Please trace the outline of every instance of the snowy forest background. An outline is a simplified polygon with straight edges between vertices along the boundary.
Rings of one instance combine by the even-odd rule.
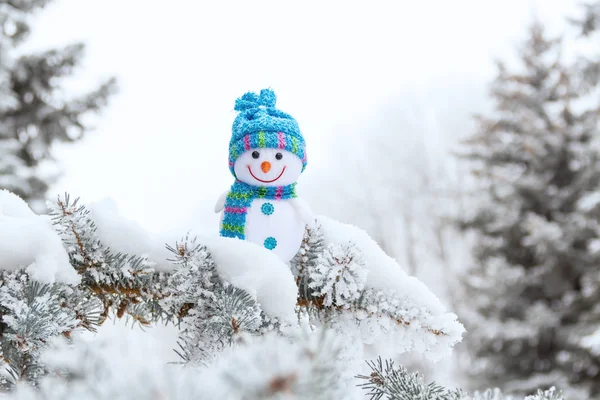
[[[438,384],[474,392],[497,387],[520,398],[556,386],[569,399],[600,399],[600,133],[598,128],[600,51],[597,33],[600,3],[497,1],[434,2],[434,7],[406,3],[320,4],[270,2],[224,5],[174,0],[169,6],[148,1],[0,0],[0,187],[25,198],[36,212],[48,213],[45,202],[67,192],[85,204],[104,204],[91,212],[109,222],[118,213],[153,234],[179,238],[189,229],[207,235],[216,233],[218,220],[211,210],[216,199],[232,182],[225,161],[235,98],[246,91],[271,86],[277,91],[280,108],[295,115],[306,138],[310,160],[298,190],[316,212],[363,229],[411,275],[418,277],[465,326],[467,331],[451,355],[434,364],[419,354],[397,356],[394,361]],[[140,369],[152,377],[164,362],[176,362],[178,333],[172,326],[156,323],[144,328],[113,317],[69,360],[60,349],[50,355],[53,362],[109,382],[103,369]],[[100,227],[102,239],[111,232],[111,247],[134,253],[138,248],[124,234]],[[83,359],[113,361],[98,372]],[[501,399],[501,393],[490,391],[475,398]],[[432,394],[428,398],[466,398],[455,394]],[[113,359],[125,352],[128,364]],[[559,399],[547,392],[538,399]]]

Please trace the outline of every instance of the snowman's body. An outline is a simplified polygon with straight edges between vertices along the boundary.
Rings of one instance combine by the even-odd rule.
[[[255,199],[248,208],[246,217],[245,234],[245,239],[273,251],[284,261],[289,261],[296,255],[303,239],[307,224],[310,228],[313,222],[311,210],[303,200],[297,198],[286,200],[275,200]],[[223,210],[223,200],[229,192],[225,192],[217,204],[215,211]],[[221,213],[221,226],[225,214]],[[274,243],[275,247],[269,248]]]
[[[243,206],[244,217],[243,232],[243,238],[277,254],[283,261],[288,262],[296,255],[300,247],[307,226],[311,226],[314,220],[310,208],[307,203],[295,196],[291,198],[273,196],[269,198],[255,198],[248,204]],[[300,159],[292,154],[278,149],[261,149],[260,153],[257,158],[253,158],[251,151],[241,154],[235,165],[236,176],[239,180],[247,185],[257,188],[269,188],[279,190],[294,184],[302,169],[302,164]],[[228,209],[232,212],[242,212],[241,207],[227,206],[228,190],[219,199],[215,207],[215,212],[221,212],[221,231],[223,227],[223,220]],[[262,171],[261,164],[266,162],[274,165],[273,171],[268,173],[251,171]],[[258,179],[265,178],[272,180],[266,184]],[[277,154],[282,155],[278,159]]]
[[[268,248],[274,244],[275,246],[271,250],[277,254],[282,260],[291,260],[297,252],[301,244],[305,230],[305,223],[302,219],[293,203],[295,200],[274,200],[254,199],[247,213],[246,220],[246,239],[261,246]]]

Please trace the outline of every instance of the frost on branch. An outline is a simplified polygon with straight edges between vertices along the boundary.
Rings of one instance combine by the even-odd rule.
[[[394,260],[387,256],[365,232],[353,226],[343,224],[325,217],[319,217],[315,228],[307,230],[299,256],[292,261],[292,270],[298,274],[296,279],[299,286],[298,312],[305,312],[309,317],[311,323],[317,326],[326,322],[340,331],[349,332],[358,328],[360,339],[365,344],[385,343],[387,350],[393,350],[399,353],[414,351],[425,354],[430,359],[437,360],[450,352],[453,345],[459,341],[464,330],[454,314],[448,313],[436,297],[416,278],[408,276]]]
[[[179,266],[167,280],[168,294],[161,302],[162,306],[180,319],[181,330],[178,353],[185,363],[204,363],[214,358],[219,352],[228,347],[245,334],[257,334],[264,321],[269,318],[261,315],[261,309],[257,302],[246,292],[223,281],[218,275],[215,263],[205,246],[196,243],[197,238],[186,237],[183,241],[168,249],[174,254],[170,261]]]
[[[154,341],[138,336],[129,336],[119,332],[111,336],[88,340],[76,335],[70,343],[59,338],[50,342],[50,348],[43,353],[41,358],[51,373],[43,377],[36,388],[20,384],[14,392],[5,395],[6,400],[56,400],[68,398],[85,399],[146,399],[155,398],[177,400],[197,399],[202,400],[224,399],[231,400],[270,400],[280,399],[299,400],[364,399],[367,390],[367,398],[393,400],[518,400],[503,394],[497,389],[469,396],[461,391],[426,382],[419,373],[411,373],[390,361],[368,362],[372,372],[349,382],[342,379],[346,365],[341,356],[340,335],[330,330],[297,335],[289,338],[271,334],[249,338],[242,346],[226,350],[218,355],[208,368],[183,368],[174,364],[167,364],[156,354]],[[553,389],[529,397],[525,400],[566,400]]]
[[[435,383],[425,383],[423,377],[418,373],[410,373],[402,366],[395,366],[393,361],[387,359],[384,364],[381,358],[376,361],[367,362],[372,372],[370,375],[360,375],[356,377],[367,382],[359,386],[368,391],[368,395],[373,400],[378,400],[384,398],[394,400],[411,400],[415,399],[434,400],[452,400],[464,399],[463,394],[457,390],[449,390]]]
[[[150,247],[161,241],[141,229],[127,229],[128,246],[135,243],[146,247],[141,256],[113,251],[124,248],[116,240],[110,250],[103,235],[111,231],[108,221],[99,221],[105,227],[99,230],[87,209],[66,197],[50,205],[57,229],[64,243],[72,266],[82,279],[78,287],[58,283],[48,287],[25,284],[13,294],[8,293],[27,274],[20,270],[0,286],[9,295],[2,303],[20,305],[2,308],[2,349],[13,370],[12,381],[26,381],[39,389],[33,392],[22,386],[11,398],[58,399],[74,393],[83,398],[173,398],[279,399],[283,397],[299,399],[352,399],[357,389],[351,377],[358,371],[353,367],[365,358],[353,346],[362,348],[364,344],[380,345],[402,352],[413,350],[437,359],[461,338],[462,326],[419,281],[408,276],[361,230],[322,218],[323,227],[309,230],[292,271],[271,253],[251,243],[230,239],[188,236],[168,248],[171,253],[169,260],[157,260],[143,254],[160,255],[158,249]],[[178,352],[187,368],[181,370],[178,364],[127,364],[142,356],[133,352],[134,342],[120,348],[117,341],[84,343],[78,340],[77,327],[92,329],[110,315],[120,318],[126,316],[144,325],[160,320],[177,324],[180,329]],[[417,390],[422,399],[445,399],[437,394],[459,395],[447,399],[469,398],[455,392],[413,380],[416,375],[395,373],[409,386],[396,385],[391,399],[406,399]],[[60,344],[39,361],[43,345],[60,336],[73,339],[73,349]],[[299,336],[297,326],[289,327],[289,313],[294,314],[295,305],[301,327],[310,327],[311,333]],[[20,341],[23,334],[9,335],[14,332],[43,332],[44,338],[30,337],[25,347]],[[26,298],[34,317],[29,323],[18,300]],[[109,217],[117,226],[125,227],[113,211]],[[21,330],[32,321],[42,321],[37,331],[31,327]],[[310,324],[304,325],[303,315],[308,315]],[[153,267],[161,262],[160,272]],[[146,239],[136,238],[136,231]],[[108,214],[94,213],[95,217]]]
[[[316,268],[318,259],[324,250],[324,239],[321,227],[316,222],[313,228],[307,228],[297,255],[291,261],[291,268],[295,278],[299,293],[300,298],[307,299],[311,298],[312,291],[309,287],[308,279],[309,275],[308,271]]]
[[[103,304],[102,318],[106,319],[112,309],[119,318],[126,315],[142,325],[147,325],[154,320],[172,318],[160,306],[158,301],[165,296],[162,292],[164,275],[154,271],[153,264],[146,257],[113,252],[102,244],[96,232],[97,228],[86,207],[78,204],[78,200],[72,201],[69,195],[47,203],[57,231],[62,239],[73,267],[81,277],[82,281],[80,286]]]
[[[246,345],[224,353],[211,370],[206,371],[202,376],[207,380],[215,383],[205,395],[209,398],[240,400],[245,399],[284,399],[322,400],[347,398],[348,390],[341,376],[345,366],[340,360],[339,337],[332,331],[322,331],[317,333],[296,335],[292,338],[270,335],[254,338]]]
[[[42,356],[42,360],[47,366],[50,373],[43,377],[36,388],[26,385],[20,385],[10,394],[6,396],[7,400],[53,400],[76,399],[102,400],[109,399],[168,399],[179,400],[205,398],[200,395],[203,391],[203,382],[199,381],[197,371],[167,364],[157,355],[152,341],[135,336],[129,336],[120,331],[119,334],[106,337],[101,336],[93,340],[85,340],[81,337],[74,337],[71,343],[57,338],[51,342],[51,346]]]
[[[17,196],[6,191],[0,191],[0,339],[3,367],[8,373],[0,375],[0,387],[9,388],[17,382],[24,381],[36,382],[38,378],[46,372],[38,358],[41,351],[52,337],[59,335],[68,336],[77,328],[92,329],[99,321],[99,303],[73,285],[80,281],[78,274],[73,269],[60,239],[45,216],[38,216]]]
[[[555,391],[557,390],[553,387],[548,390],[543,391],[539,388],[536,395],[528,396],[524,399],[527,400],[565,400],[565,398],[560,391]]]
[[[8,376],[0,373],[0,387],[7,389],[16,383],[23,381],[36,382],[39,377],[45,373],[44,367],[39,361],[40,353],[50,339],[57,336],[69,337],[72,331],[79,327],[91,328],[99,319],[98,305],[87,301],[75,288],[62,284],[44,284],[34,281],[21,270],[13,272],[0,271],[0,334],[1,354]]]
[[[338,340],[332,331],[301,335],[291,339],[271,334],[250,338],[244,346],[225,351],[207,368],[182,368],[178,365],[166,364],[155,353],[152,341],[125,335],[121,332],[113,337],[103,337],[90,341],[76,336],[71,345],[62,340],[55,340],[42,358],[51,373],[44,377],[36,389],[23,385],[7,396],[7,400],[56,400],[68,398],[79,399],[160,399],[183,400],[193,399],[204,400],[225,399],[229,400],[264,399],[317,400],[346,399],[347,389],[339,378],[344,365],[340,363]]]
[[[171,253],[170,260],[149,260],[147,255],[138,256],[122,253],[115,254],[103,245],[105,235],[113,230],[106,220],[99,221],[104,226],[100,234],[86,207],[78,205],[67,196],[49,205],[74,267],[82,277],[82,287],[103,304],[102,319],[107,318],[111,312],[118,318],[126,316],[143,325],[160,320],[174,322],[180,326],[181,333],[178,352],[186,363],[205,363],[244,334],[255,334],[272,328],[278,324],[276,319],[263,313],[256,299],[268,298],[269,293],[243,290],[246,288],[262,288],[274,274],[268,269],[280,267],[269,263],[270,259],[261,264],[264,273],[249,260],[243,260],[239,247],[246,251],[245,242],[231,240],[225,243],[230,247],[223,249],[224,243],[206,239],[212,248],[223,250],[216,256],[221,265],[216,263],[207,246],[188,236],[174,246],[167,246]],[[105,210],[99,205],[94,205],[94,215],[106,217],[115,225],[128,232],[129,250],[134,242],[146,254],[158,255],[160,251],[152,246],[160,241],[138,227],[132,226],[119,215],[114,207]],[[280,304],[268,308],[277,314],[287,303],[281,298]],[[255,266],[253,277],[243,278],[251,272],[249,265]],[[161,263],[161,272],[155,272],[154,265]],[[112,239],[115,247],[123,248],[121,244]],[[170,272],[164,265],[169,261],[172,267]],[[293,285],[291,273],[287,270],[291,285]],[[277,287],[269,292],[278,294]],[[293,302],[288,312],[293,313]],[[230,283],[239,281],[239,287]]]
[[[341,243],[339,244],[331,244],[320,254],[314,266],[308,269],[308,273],[311,281],[309,287],[314,290],[314,295],[323,298],[323,305],[327,307],[334,305],[338,307],[348,307],[358,300],[362,293],[368,272],[364,264],[361,252],[356,246],[351,243]]]
[[[357,378],[365,382],[360,385],[366,391],[371,400],[412,400],[416,399],[425,400],[517,400],[517,398],[505,395],[498,389],[489,389],[483,392],[476,392],[471,396],[459,389],[449,389],[439,385],[434,382],[426,383],[422,375],[408,372],[403,366],[395,366],[393,361],[389,360],[383,362],[381,358],[367,362],[371,370],[370,375],[358,375]],[[561,392],[553,387],[544,391],[538,390],[536,395],[527,396],[524,400],[566,400]]]

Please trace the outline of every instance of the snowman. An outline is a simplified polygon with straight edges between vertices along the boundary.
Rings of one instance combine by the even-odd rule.
[[[233,124],[231,140],[229,146],[229,167],[236,180],[228,191],[219,198],[215,207],[215,213],[221,213],[220,236],[236,238],[255,243],[275,253],[285,262],[289,262],[299,250],[306,226],[311,226],[314,220],[308,204],[296,196],[296,182],[306,166],[306,152],[304,139],[294,118],[288,114],[275,108],[276,98],[272,89],[263,89],[259,94],[248,92],[236,101],[235,108],[239,113]]]

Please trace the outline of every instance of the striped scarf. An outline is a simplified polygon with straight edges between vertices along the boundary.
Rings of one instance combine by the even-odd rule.
[[[236,180],[232,186],[226,200],[224,210],[224,215],[220,232],[220,236],[234,238],[245,239],[245,233],[246,217],[248,209],[254,199],[262,199],[281,200],[295,198],[297,197],[295,190],[296,183],[285,186],[268,187],[262,186],[252,186],[243,182]]]

